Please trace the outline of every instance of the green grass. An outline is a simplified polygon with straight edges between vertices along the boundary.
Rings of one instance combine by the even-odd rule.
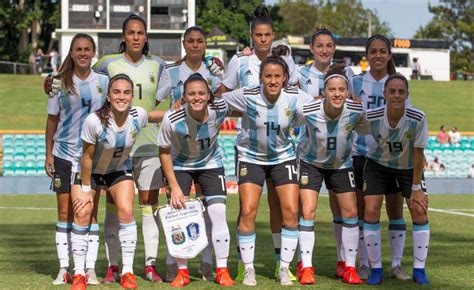
[[[438,82],[432,81],[410,81],[412,101],[414,105],[423,110],[427,114],[429,131],[437,131],[440,125],[444,124],[449,128],[456,125],[460,131],[474,131],[474,101],[473,96],[474,86],[474,82],[464,81]],[[43,80],[40,76],[18,75],[4,75],[0,74],[0,99],[2,102],[0,109],[0,130],[43,130],[45,127],[47,98],[43,91]],[[168,104],[163,104],[159,108],[168,108]]]
[[[54,233],[56,216],[54,195],[0,195],[0,276],[2,289],[66,289],[70,286],[53,287],[51,283],[57,273],[58,265],[54,241]],[[472,274],[474,270],[474,248],[472,244],[474,237],[472,227],[473,217],[456,215],[431,211],[430,215],[431,239],[427,270],[432,283],[430,289],[467,289],[473,286]],[[316,226],[316,245],[314,251],[314,263],[317,277],[315,287],[327,289],[336,288],[351,288],[332,278],[336,262],[335,255],[335,243],[332,237],[331,215],[329,210],[327,197],[320,197]],[[256,269],[259,288],[271,289],[279,286],[273,278],[274,260],[271,237],[268,222],[268,208],[263,198],[257,219],[257,230]],[[474,195],[436,195],[430,197],[430,207],[441,209],[462,209],[472,215],[474,210]],[[229,266],[233,275],[236,269],[235,240],[235,220],[238,210],[238,200],[236,196],[230,196],[228,200],[228,221],[232,237]],[[142,265],[144,258],[141,230],[139,230],[139,239],[135,262],[135,272],[138,276],[139,288],[169,288],[168,284],[155,285],[143,280],[143,269]],[[411,227],[409,215],[405,210],[408,230],[403,266],[410,274],[412,267],[412,250]],[[395,281],[387,277],[382,286],[376,289],[399,289],[416,287],[413,282]],[[389,267],[389,246],[386,236],[387,220],[384,213],[382,222],[383,234],[383,247],[385,276]],[[96,269],[99,276],[103,276],[106,265],[105,251],[103,244],[103,227],[101,223],[101,247]],[[165,254],[163,235],[161,234],[158,269],[159,274],[165,274],[164,258]],[[212,283],[193,280],[189,289],[221,288]],[[191,275],[197,279],[198,257],[189,263]],[[95,286],[90,289],[120,289],[118,285]],[[104,221],[103,198],[98,221]],[[141,229],[141,220],[137,206],[134,213]],[[30,207],[35,209],[22,209],[17,207]],[[369,288],[363,285],[355,288]],[[299,289],[304,287],[294,286]]]

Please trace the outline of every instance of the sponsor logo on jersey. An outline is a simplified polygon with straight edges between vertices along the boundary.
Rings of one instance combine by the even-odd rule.
[[[180,80],[177,84],[177,86],[182,86],[183,84],[184,83]]]
[[[320,129],[317,127],[316,126],[313,130],[317,133],[321,133]]]
[[[247,70],[244,75],[253,75],[251,71],[252,70]]]
[[[365,94],[364,90],[361,90],[359,94],[361,97],[361,95],[365,95]]]
[[[307,185],[309,181],[309,178],[307,174],[306,173],[302,173],[304,174],[300,177],[300,184],[303,185]]]
[[[195,223],[190,223],[186,228],[188,237],[192,240],[194,241],[197,240],[200,235],[199,224]]]
[[[312,84],[311,78],[310,80],[309,78],[306,82],[306,84]]]
[[[172,229],[172,240],[173,244],[178,245],[183,244],[185,241],[185,235],[181,228],[182,227],[180,227]]]
[[[188,134],[187,134],[182,138],[187,139],[191,138],[192,137]]]

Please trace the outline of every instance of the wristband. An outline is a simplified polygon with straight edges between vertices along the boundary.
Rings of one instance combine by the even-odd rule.
[[[83,185],[81,186],[82,192],[87,193],[91,191],[91,186],[89,185]]]
[[[412,191],[417,191],[422,189],[421,184],[412,184]]]

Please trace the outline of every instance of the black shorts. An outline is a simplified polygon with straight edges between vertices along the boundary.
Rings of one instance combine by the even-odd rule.
[[[273,165],[260,165],[252,163],[242,162],[239,161],[238,166],[238,184],[240,185],[246,183],[252,183],[263,187],[264,182],[267,178],[270,179],[275,187],[288,184],[298,184],[298,177],[297,164],[296,160],[291,160],[279,164]]]
[[[366,165],[367,158],[365,156],[359,155],[357,156],[353,156],[353,165],[354,173],[356,188],[360,190],[360,191],[364,191],[364,169]],[[383,194],[388,194],[397,193],[401,191],[397,184],[395,180],[393,180],[386,188],[387,191]]]
[[[192,184],[193,180],[195,184],[199,184],[201,191],[204,196],[215,196],[219,195],[222,196],[227,194],[226,187],[225,174],[224,167],[219,168],[199,170],[175,170],[175,175],[178,183],[185,196],[189,196],[190,194]]]
[[[352,168],[340,169],[330,170],[332,169],[322,169],[315,166],[306,162],[300,160],[299,169],[300,183],[300,189],[307,189],[314,190],[319,192],[321,188],[324,179],[327,189],[332,191],[336,193],[355,192],[355,183],[353,170]]]
[[[55,172],[52,177],[51,189],[57,193],[71,193],[71,185],[81,185],[81,180],[80,173],[72,172],[72,162],[58,157],[53,155],[54,162]],[[92,181],[91,187],[94,191],[96,188],[96,183]]]
[[[133,182],[133,176],[131,171],[115,171],[117,172],[112,172],[107,174],[101,175],[103,174],[92,174],[92,178],[98,186],[105,186],[109,188],[121,181],[126,180],[132,180]]]
[[[387,193],[388,188],[391,184],[395,183],[404,197],[410,198],[412,190],[413,176],[413,169],[395,169],[384,166],[368,158],[367,161],[364,172],[364,195],[379,195]],[[426,192],[424,177],[422,175],[422,190]]]

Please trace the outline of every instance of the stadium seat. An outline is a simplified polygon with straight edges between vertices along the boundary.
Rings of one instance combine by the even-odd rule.
[[[2,167],[5,172],[5,169],[10,169],[10,170],[12,169],[14,164],[13,160],[7,160],[3,159],[2,166]]]
[[[14,155],[14,147],[6,146],[8,147],[3,147],[3,151],[2,151],[4,156],[7,155]]]
[[[2,146],[3,148],[8,147],[14,147],[14,143],[12,138],[9,138],[11,139],[3,140]]]
[[[26,176],[26,170],[24,169],[15,169],[14,175],[17,176]]]
[[[433,178],[434,176],[434,172],[432,171],[425,171],[424,174],[425,178]]]
[[[14,136],[14,140],[15,144],[17,142],[25,142],[26,140],[26,136],[23,134],[17,134],[15,135]]]
[[[8,141],[14,142],[13,141],[13,135],[9,134],[3,134],[3,138],[2,136],[3,142]]]
[[[3,162],[8,161],[12,161],[14,160],[13,155],[14,154],[10,154],[6,155],[3,155],[3,159],[2,157]]]
[[[46,159],[46,158],[45,154],[38,155],[37,153],[36,157],[36,161],[39,162],[40,162],[44,163]]]
[[[3,176],[15,176],[15,174],[14,170],[10,169],[4,169],[3,172]]]

